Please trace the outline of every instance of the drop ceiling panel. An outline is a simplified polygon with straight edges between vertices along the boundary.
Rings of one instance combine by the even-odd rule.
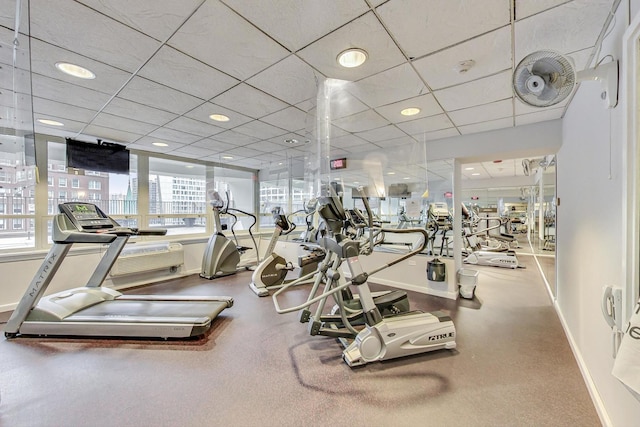
[[[148,136],[168,141],[177,142],[181,144],[189,144],[197,141],[203,138],[201,136],[195,135],[172,129],[165,127],[161,127],[149,133]]]
[[[222,132],[226,129],[183,116],[181,116],[166,124],[165,127],[171,129],[205,137],[211,136]]]
[[[177,155],[183,155],[190,158],[200,159],[204,157],[212,155],[212,154],[216,150],[210,146],[206,148],[193,145],[186,145],[173,151]]]
[[[331,146],[344,149],[349,149],[352,147],[363,146],[368,145],[372,147],[367,141],[357,136],[352,134],[347,135],[335,138],[331,138],[330,142]]]
[[[441,114],[444,112],[432,94],[427,94],[395,103],[375,108],[377,112],[392,123],[399,123],[425,117]],[[402,115],[400,112],[407,108],[420,108],[420,111],[417,115],[409,116]]]
[[[108,113],[115,115],[161,126],[177,117],[177,115],[173,113],[148,106],[125,99],[118,97],[114,97],[102,111]]]
[[[161,41],[166,40],[193,11],[201,4],[204,0],[181,0],[177,2],[173,0],[138,0],[134,1],[126,0],[77,0],[80,2],[124,24]]]
[[[554,50],[565,54],[584,49],[594,45],[600,33],[611,6],[611,0],[594,0],[589,2],[588,7],[581,1],[572,1],[529,18],[516,22],[514,27],[515,35],[515,56],[516,64],[525,56],[538,50]],[[568,28],[568,22],[579,22],[579,25],[572,25]],[[545,26],[539,25],[544,18]],[[562,38],[557,36],[563,34]]]
[[[511,50],[511,28],[507,26],[428,56],[413,62],[416,69],[425,80],[432,90],[438,89],[459,84],[487,76],[504,70],[511,69],[512,65]],[[474,65],[465,72],[456,72],[456,67],[463,61],[474,60]]]
[[[108,100],[110,96],[107,94],[88,89],[58,80],[39,75],[32,75],[33,95],[42,98],[52,100],[63,103],[96,110],[100,109]]]
[[[306,128],[308,120],[313,121],[313,119],[306,113],[295,107],[289,107],[261,118],[261,121],[268,123],[291,132],[295,132]]]
[[[93,60],[75,53],[32,38],[31,65],[32,72],[71,84],[110,94],[116,93],[126,82],[131,77],[131,73],[110,66],[101,62]],[[54,65],[58,62],[66,62],[78,65],[86,68],[92,71],[96,75],[96,79],[80,79],[66,74],[58,70]]]
[[[0,26],[6,27],[13,31],[15,25],[16,7],[17,2],[14,0],[0,0],[0,9],[3,13],[0,13]],[[29,28],[29,23],[28,19],[29,15],[29,2],[20,2],[21,6],[20,11],[20,32],[28,34]]]
[[[251,149],[252,148],[259,151],[263,153],[272,153],[278,151],[282,151],[283,146],[279,144],[265,140],[263,140],[251,145]]]
[[[483,132],[498,129],[507,128],[513,126],[513,118],[509,117],[485,122],[458,127],[459,131],[463,134],[467,134]]]
[[[376,107],[397,102],[408,98],[412,98],[427,93],[428,90],[418,75],[408,63],[401,65],[379,73],[361,80],[349,87],[349,91],[367,104],[372,107]]]
[[[336,119],[352,115],[369,109],[370,108],[351,94],[351,93],[347,90],[353,86],[348,85],[342,90],[336,90],[331,92],[329,109],[332,119]],[[321,105],[319,109],[324,109],[326,105]]]
[[[387,149],[396,149],[413,144],[415,144],[416,141],[412,138],[405,135],[405,136],[393,139],[387,139],[375,142],[376,145],[382,148]],[[407,158],[401,159],[396,151],[393,157],[394,160],[400,160],[406,162],[406,164],[413,163],[418,159],[414,158]]]
[[[506,25],[510,24],[510,0],[485,0],[478,2],[463,0],[391,0],[376,9],[388,29],[408,56],[416,58],[435,51],[455,44]]]
[[[236,85],[239,81],[193,58],[165,45],[158,52],[140,71],[138,75],[202,99],[207,100]]]
[[[212,137],[211,139],[222,142],[230,144],[236,146],[243,146],[254,143],[260,141],[260,139],[247,135],[230,130],[228,130]]]
[[[363,112],[347,117],[332,121],[332,124],[345,131],[350,132],[361,132],[381,127],[389,124],[388,121],[373,110],[368,110]]]
[[[158,41],[149,37],[72,0],[49,1],[45,0],[33,0],[31,4],[31,35],[34,37],[121,69],[132,72],[144,63],[160,45]]]
[[[459,136],[460,132],[455,128],[449,128],[447,129],[442,129],[442,130],[426,132],[426,133],[418,135],[411,135],[415,138],[420,141],[426,141],[442,139],[452,137]]]
[[[217,1],[207,1],[198,10],[169,40],[170,45],[236,78],[243,80],[259,72],[287,55],[288,51],[223,4]]]
[[[287,107],[287,104],[267,94],[244,83],[243,82],[211,100],[214,103],[236,111],[240,111],[249,116],[256,119],[283,109]]]
[[[119,97],[155,108],[171,112],[179,115],[191,110],[201,104],[202,100],[171,88],[140,77],[134,77],[118,95]]]
[[[208,138],[196,142],[187,146],[192,147],[205,148],[213,152],[222,152],[235,147],[236,145],[219,141],[214,140],[210,138]],[[181,149],[187,149],[187,147],[184,147]]]
[[[118,129],[127,132],[133,133],[139,135],[144,135],[156,129],[156,125],[151,124],[117,116],[102,112],[90,123],[93,125],[114,129]]]
[[[291,55],[248,80],[247,83],[286,102],[292,104],[296,104],[312,98],[315,99],[317,94],[317,89],[316,80],[322,77],[310,66],[295,55]]]
[[[88,122],[96,115],[97,111],[67,104],[63,104],[52,100],[35,97],[33,99],[33,104],[34,112],[39,114],[42,117],[46,118],[46,115],[57,116],[63,119],[75,119],[81,122]]]
[[[260,156],[265,154],[261,151],[246,147],[237,147],[227,150],[227,154],[232,155],[230,156],[251,157],[255,157],[260,158]]]
[[[340,79],[350,81],[355,81],[378,73],[401,64],[405,59],[387,32],[371,11],[365,15],[329,34],[298,52],[299,56],[329,78]],[[337,62],[337,55],[348,48],[359,48],[367,51],[368,59],[364,64],[356,68],[343,68]]]
[[[465,125],[502,118],[513,116],[513,99],[507,99],[487,104],[469,108],[453,111],[449,113],[449,116],[456,126]]]
[[[99,135],[103,138],[110,141],[124,143],[131,143],[137,140],[143,135],[124,131],[125,130],[117,129],[102,126],[90,125],[81,130],[84,135],[86,139],[90,139],[89,135]]]
[[[36,121],[34,125],[36,132],[47,134],[60,135],[59,131],[65,136],[69,136],[74,135],[81,131],[84,127],[86,123],[70,120],[62,117],[58,117],[51,115],[43,116],[39,114],[35,114],[35,120],[41,118],[50,119],[56,121],[64,123],[64,127],[51,126],[42,124]]]
[[[285,130],[260,121],[259,120],[255,120],[244,124],[233,129],[236,132],[255,137],[260,140],[265,139],[273,138],[287,133],[287,131]]]
[[[395,126],[391,125],[388,125],[383,127],[367,131],[356,133],[357,136],[369,142],[377,143],[388,140],[406,137],[406,134]]]
[[[155,138],[150,136],[144,136],[132,143],[129,148],[138,149],[156,152],[170,152],[176,149],[184,147],[185,144],[181,144],[173,141],[165,140],[159,138]],[[153,145],[154,142],[167,144],[167,147],[160,147]]]
[[[215,104],[208,102],[200,105],[185,114],[187,117],[207,123],[210,123],[222,128],[230,129],[253,120],[249,117]],[[214,121],[208,117],[213,114],[221,114],[227,116],[231,120],[224,122]]]
[[[366,12],[368,7],[364,0],[347,1],[341,0],[306,1],[294,0],[288,0],[273,2],[249,2],[242,0],[222,0],[229,6],[290,50],[294,52]]]
[[[545,10],[559,5],[566,2],[568,0],[515,0],[516,20],[520,20]]]
[[[514,96],[511,81],[512,73],[510,70],[501,73],[434,92],[435,97],[441,104],[445,110],[450,111],[493,102]]]
[[[438,115],[415,120],[397,124],[398,127],[406,133],[417,138],[415,139],[420,140],[419,136],[426,132],[431,132],[452,127],[453,127],[453,124],[446,114],[442,114]]]

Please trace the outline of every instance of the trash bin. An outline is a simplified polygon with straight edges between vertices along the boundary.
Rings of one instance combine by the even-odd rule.
[[[477,284],[479,272],[475,270],[463,268],[458,270],[457,277],[459,288],[459,293],[462,298],[471,299],[474,297],[475,291]]]

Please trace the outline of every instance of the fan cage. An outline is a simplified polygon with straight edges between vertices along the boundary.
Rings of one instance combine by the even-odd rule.
[[[576,76],[574,67],[571,61],[559,52],[544,50],[535,52],[526,56],[518,65],[515,70],[513,76],[513,84],[514,92],[521,101],[529,105],[537,107],[548,107],[559,103],[566,99],[571,93],[576,83]],[[553,85],[557,92],[552,98],[541,99],[539,95],[529,92],[525,87],[521,87],[518,82],[519,77],[525,72],[532,74],[531,70],[536,63],[540,61],[548,61],[551,60],[558,64],[559,68],[556,70],[563,80],[559,84]]]

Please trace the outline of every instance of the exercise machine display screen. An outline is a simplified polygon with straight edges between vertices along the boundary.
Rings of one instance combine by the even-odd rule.
[[[69,203],[64,203],[59,205],[60,212],[65,214],[79,230],[89,231],[91,230],[98,229],[113,228],[115,223],[105,214],[98,209],[96,205],[88,203],[77,203],[71,202]]]

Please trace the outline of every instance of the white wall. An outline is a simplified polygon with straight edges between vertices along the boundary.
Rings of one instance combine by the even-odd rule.
[[[560,200],[557,210],[557,306],[577,356],[582,361],[587,379],[592,381],[594,398],[599,407],[604,423],[619,426],[637,425],[640,418],[640,403],[610,374],[613,364],[611,331],[603,320],[600,308],[603,285],[623,286],[624,238],[626,231],[623,222],[623,186],[626,178],[623,174],[623,111],[620,104],[613,110],[605,109],[600,98],[600,85],[595,82],[584,82],[580,87],[563,120],[563,144],[557,155],[557,194]],[[600,57],[609,54],[621,58],[623,34],[628,25],[629,2],[623,1],[617,11],[615,28],[604,41]],[[624,97],[624,86],[619,93]]]

